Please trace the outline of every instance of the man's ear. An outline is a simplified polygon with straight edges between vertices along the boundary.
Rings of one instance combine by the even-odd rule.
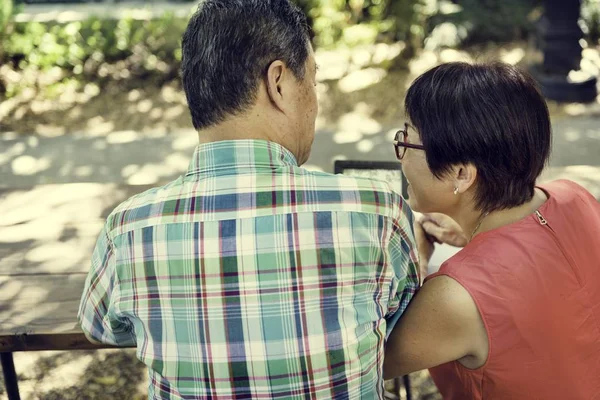
[[[285,109],[283,88],[283,84],[287,73],[289,73],[284,63],[280,60],[276,60],[271,63],[268,68],[266,80],[267,90],[270,100],[276,108],[285,113]]]
[[[455,188],[458,188],[458,193],[463,193],[470,189],[469,188],[473,187],[476,181],[478,171],[476,167],[471,162],[466,164],[458,164],[454,166],[452,172],[455,183]]]

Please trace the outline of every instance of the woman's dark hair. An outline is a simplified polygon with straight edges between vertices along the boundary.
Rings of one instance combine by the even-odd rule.
[[[194,127],[200,129],[222,122],[228,115],[234,115],[244,111],[254,103],[260,80],[270,63],[276,60],[283,60],[298,80],[304,79],[306,61],[309,55],[310,33],[305,16],[300,9],[288,0],[203,0],[192,17],[183,36],[182,45],[182,81]]]
[[[425,151],[428,165],[435,177],[440,178],[450,171],[452,165],[472,163],[477,169],[476,207],[484,212],[519,206],[533,198],[535,183],[549,157],[551,145],[551,128],[548,108],[535,82],[531,76],[515,67],[504,63],[474,64],[455,62],[440,65],[419,76],[409,88],[405,101],[405,111],[421,138]]]

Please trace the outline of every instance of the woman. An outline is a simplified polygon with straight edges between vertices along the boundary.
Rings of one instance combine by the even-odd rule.
[[[433,248],[424,232],[438,240],[466,246],[427,279],[390,336],[386,349],[384,371],[386,379],[428,367],[444,399],[600,399],[600,205],[586,190],[571,181],[557,181],[536,187],[536,181],[548,159],[551,143],[551,130],[547,106],[531,77],[511,66],[503,64],[477,65],[450,62],[428,71],[413,83],[406,96],[406,113],[409,120],[395,140],[396,152],[410,186],[408,190],[412,209],[426,214],[416,226],[423,259],[428,259]]]

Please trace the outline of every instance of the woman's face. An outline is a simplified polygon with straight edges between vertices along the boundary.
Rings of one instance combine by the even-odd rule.
[[[405,153],[401,161],[403,172],[409,184],[408,188],[409,204],[413,210],[423,213],[434,212],[439,212],[447,214],[451,214],[451,208],[455,201],[454,188],[450,178],[443,177],[439,179],[434,176],[430,170],[427,163],[425,151],[419,149],[407,148]],[[417,132],[409,122],[407,125],[407,139],[408,143],[417,144],[421,144],[420,138]]]

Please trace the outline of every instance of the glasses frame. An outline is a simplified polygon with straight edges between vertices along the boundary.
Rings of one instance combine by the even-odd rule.
[[[407,142],[408,136],[408,127],[409,127],[407,123],[405,123],[404,129],[401,129],[396,132],[393,143],[397,159],[401,161],[404,157],[408,148],[410,148],[424,151],[425,149],[423,145],[409,143]],[[402,140],[400,140],[400,135],[402,135]]]

